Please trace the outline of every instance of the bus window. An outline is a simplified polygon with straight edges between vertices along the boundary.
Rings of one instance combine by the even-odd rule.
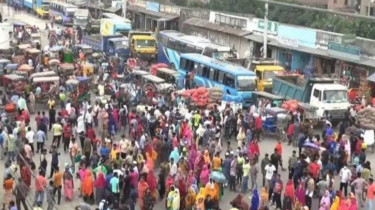
[[[203,75],[201,76],[208,78],[209,76],[209,68],[203,65]]]
[[[225,79],[224,81],[226,82],[224,82],[226,86],[228,86],[232,88],[235,88],[235,80],[233,76],[229,74],[227,74],[225,75]]]
[[[210,67],[209,78],[209,79],[214,81],[215,79],[215,71],[216,73],[215,69],[211,68]]]
[[[221,84],[223,84],[224,80],[224,75],[225,77],[224,72],[220,71],[218,71],[218,77],[217,82]]]
[[[175,40],[171,39],[169,39],[168,42],[167,47],[174,50],[176,49],[176,44],[177,44]]]
[[[203,76],[203,67],[205,67],[201,64],[199,64],[198,69],[196,73],[198,74],[196,75]]]
[[[187,60],[182,58],[180,64],[180,68],[183,69],[188,69],[186,68]]]

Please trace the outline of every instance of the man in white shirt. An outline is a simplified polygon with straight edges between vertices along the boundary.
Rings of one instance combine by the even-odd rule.
[[[276,170],[276,168],[270,161],[269,164],[265,166],[265,173],[266,171],[265,177],[267,181],[267,187],[271,186],[270,185],[271,180],[273,175]]]
[[[28,131],[25,136],[28,141],[28,145],[29,144],[31,148],[33,153],[34,153],[34,148],[33,144],[35,136],[35,132],[31,130],[30,126],[28,129]]]
[[[350,182],[352,175],[351,171],[350,170],[349,168],[348,170],[346,163],[340,171],[340,190],[342,193],[344,188],[345,192],[345,197],[347,197],[347,196],[348,190],[347,192],[348,183]]]
[[[177,165],[173,159],[174,158],[171,158],[169,163],[170,165],[170,174],[173,178],[177,173],[177,168],[178,170]]]

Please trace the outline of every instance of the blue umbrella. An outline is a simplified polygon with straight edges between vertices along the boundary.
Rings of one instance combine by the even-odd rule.
[[[302,146],[309,147],[316,149],[319,149],[319,146],[313,143],[308,142],[306,143]]]
[[[211,171],[210,178],[211,179],[212,179],[217,182],[220,183],[224,184],[227,183],[226,176],[225,178],[224,174],[218,171],[213,171],[212,173]]]

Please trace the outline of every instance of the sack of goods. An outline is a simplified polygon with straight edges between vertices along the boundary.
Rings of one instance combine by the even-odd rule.
[[[209,101],[212,103],[214,103],[222,100],[223,96],[223,90],[221,88],[217,87],[213,87],[209,89]]]
[[[357,123],[361,128],[366,129],[375,129],[375,108],[369,107],[367,107],[358,111],[357,119]]]
[[[296,100],[289,100],[282,103],[284,104],[280,105],[282,106],[280,107],[288,110],[292,112],[295,112],[297,110],[298,106],[298,101]]]

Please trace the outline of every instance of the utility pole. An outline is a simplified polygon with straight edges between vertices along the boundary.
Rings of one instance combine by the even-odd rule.
[[[367,16],[370,16],[371,14],[370,15],[371,11],[371,4],[372,4],[374,0],[368,0],[368,5],[367,12]]]
[[[127,18],[127,0],[123,0],[122,11],[123,9],[123,17],[126,18]]]
[[[263,41],[263,58],[267,58],[267,45],[268,37],[267,39],[268,33],[268,0],[266,0],[265,3],[265,9],[264,20],[264,24]]]

